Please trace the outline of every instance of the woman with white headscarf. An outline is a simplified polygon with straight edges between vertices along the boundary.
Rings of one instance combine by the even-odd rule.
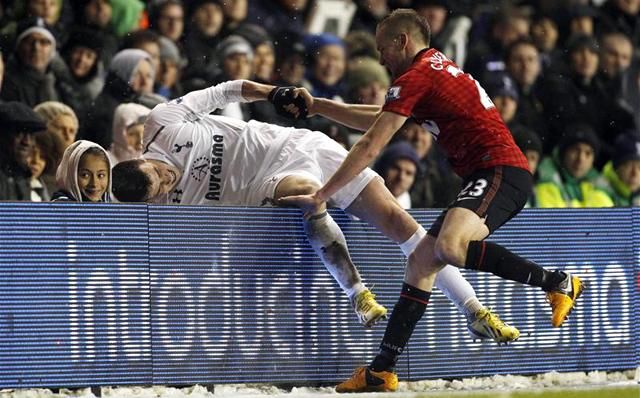
[[[143,105],[132,103],[118,105],[115,111],[113,125],[113,143],[109,151],[113,164],[123,161],[139,158],[142,154],[143,146],[143,137],[144,123],[151,110]]]
[[[52,195],[52,201],[97,202],[111,202],[111,171],[112,165],[106,150],[99,145],[85,140],[79,140],[70,145],[65,151],[61,162],[56,173],[56,179],[57,185],[60,190]]]

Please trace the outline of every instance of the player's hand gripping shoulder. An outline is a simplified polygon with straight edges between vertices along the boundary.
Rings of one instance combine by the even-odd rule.
[[[285,87],[275,87],[270,93],[267,100],[272,103],[277,113],[282,116],[291,119],[297,120],[306,119],[309,113],[309,108],[313,103],[313,99],[306,89],[301,88],[297,88],[293,86],[289,86]]]

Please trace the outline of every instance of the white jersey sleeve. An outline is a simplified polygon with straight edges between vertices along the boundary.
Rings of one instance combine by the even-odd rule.
[[[159,131],[168,126],[185,123],[194,122],[217,109],[224,108],[227,104],[235,102],[248,102],[241,94],[243,80],[236,80],[226,82],[201,90],[194,91],[167,103],[157,105],[152,111],[145,124],[144,136],[145,146],[145,150]]]

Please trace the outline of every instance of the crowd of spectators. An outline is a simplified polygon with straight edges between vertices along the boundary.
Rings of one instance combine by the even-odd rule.
[[[526,156],[537,183],[529,203],[533,207],[600,207],[640,205],[640,0],[475,1],[429,0],[343,0],[356,7],[344,36],[332,32],[308,33],[308,20],[319,16],[312,10],[324,0],[33,0],[0,0],[0,200],[48,201],[55,197],[76,200],[109,200],[107,181],[101,194],[82,188],[81,169],[90,180],[108,165],[141,155],[143,120],[153,106],[188,92],[232,79],[250,79],[267,84],[304,86],[315,96],[355,103],[381,105],[392,79],[378,62],[374,36],[376,23],[396,7],[411,7],[430,21],[433,47],[439,48],[479,82],[482,95],[493,102]],[[444,207],[457,196],[461,184],[426,129],[410,119],[373,167],[383,176],[390,190],[405,207]],[[231,104],[218,113],[231,117],[320,130],[348,148],[358,133],[319,116],[300,121],[283,120],[268,103]]]

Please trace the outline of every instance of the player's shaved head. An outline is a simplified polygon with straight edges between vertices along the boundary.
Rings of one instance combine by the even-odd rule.
[[[121,202],[143,202],[148,199],[148,193],[151,182],[149,177],[142,171],[140,167],[145,161],[141,159],[135,159],[124,161],[117,164],[112,171],[112,191],[115,197]]]
[[[377,26],[378,30],[383,30],[384,36],[391,38],[403,33],[410,35],[414,40],[424,42],[425,46],[430,46],[431,32],[430,27],[427,20],[412,9],[397,9],[381,20]]]

